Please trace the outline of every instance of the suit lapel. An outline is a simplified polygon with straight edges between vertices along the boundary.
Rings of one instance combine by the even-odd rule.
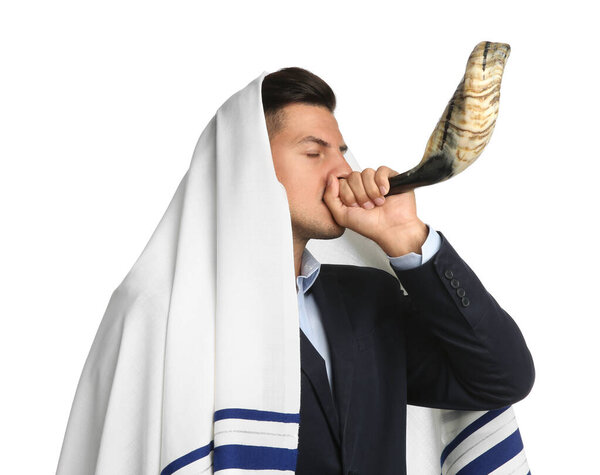
[[[337,410],[332,396],[331,391],[327,377],[325,363],[322,357],[314,347],[302,330],[300,330],[301,336],[301,368],[310,381],[326,416],[327,421],[338,445],[340,445],[339,432],[339,423]]]
[[[348,456],[353,448],[349,446],[355,437],[349,433],[353,428],[348,424],[349,418],[349,410],[352,396],[355,362],[357,350],[354,335],[348,314],[342,298],[343,295],[335,273],[329,265],[323,264],[318,277],[313,284],[312,291],[322,317],[323,324],[329,344],[333,370],[332,380],[335,400],[339,415],[339,432],[342,436],[343,446],[343,460],[349,460]]]

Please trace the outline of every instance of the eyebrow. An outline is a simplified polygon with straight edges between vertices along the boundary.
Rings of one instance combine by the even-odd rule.
[[[327,147],[331,147],[332,145],[324,140],[320,138],[313,136],[306,136],[297,142],[298,145],[303,143],[310,142],[314,142],[322,146]],[[343,144],[339,146],[339,150],[343,153],[344,153],[348,150],[348,146],[345,144]]]

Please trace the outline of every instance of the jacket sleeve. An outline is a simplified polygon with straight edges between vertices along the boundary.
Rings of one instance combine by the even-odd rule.
[[[398,292],[406,341],[407,403],[415,405],[447,409],[470,410],[488,410],[507,406],[524,398],[531,390],[536,376],[532,356],[516,323],[500,306],[441,233],[441,247],[430,260],[419,267],[402,271],[392,267],[408,294]]]

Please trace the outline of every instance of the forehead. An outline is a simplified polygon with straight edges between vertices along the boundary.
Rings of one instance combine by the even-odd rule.
[[[285,114],[283,131],[286,135],[286,140],[297,143],[307,136],[315,136],[322,137],[325,141],[341,142],[343,141],[341,133],[339,129],[337,121],[332,113],[325,107],[306,104],[291,104],[282,108]],[[308,143],[304,140],[303,143]]]

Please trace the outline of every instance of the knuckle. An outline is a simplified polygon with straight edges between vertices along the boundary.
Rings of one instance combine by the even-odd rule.
[[[357,171],[353,171],[348,177],[348,181],[350,181],[354,182],[361,179],[361,173]]]
[[[350,203],[354,202],[354,195],[352,191],[347,187],[344,187],[344,188],[340,190],[340,196],[342,200],[348,203]]]

